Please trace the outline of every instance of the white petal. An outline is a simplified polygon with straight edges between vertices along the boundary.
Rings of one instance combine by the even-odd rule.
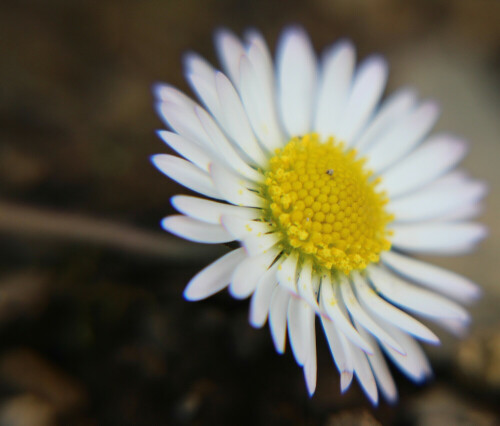
[[[340,120],[341,124],[336,136],[341,141],[345,142],[347,146],[351,145],[354,138],[364,126],[371,115],[381,96],[384,89],[387,77],[387,63],[381,56],[373,56],[364,61],[358,69],[354,77],[351,90],[344,110]]]
[[[222,225],[211,224],[203,222],[181,215],[173,215],[167,217],[162,220],[161,225],[164,229],[178,236],[191,241],[202,243],[223,243],[233,241],[234,237],[224,229]]]
[[[233,235],[234,239],[241,240],[246,238],[251,235],[262,235],[272,231],[274,229],[266,222],[248,220],[241,218],[237,216],[227,215],[223,215],[221,221],[229,233]]]
[[[349,386],[352,380],[353,374],[353,367],[351,358],[347,355],[335,325],[328,317],[321,317],[321,320],[323,327],[333,359],[341,376],[341,389],[343,393]]]
[[[247,48],[247,54],[261,81],[270,89],[274,89],[274,68],[272,58],[265,40],[261,33],[251,28],[246,34]]]
[[[433,137],[396,165],[384,173],[381,185],[388,193],[391,198],[398,196],[416,189],[434,180],[456,165],[464,156],[466,152],[466,146],[465,142],[449,135],[441,134]]]
[[[384,319],[399,328],[411,334],[420,339],[433,344],[439,344],[439,339],[432,331],[415,319],[378,296],[369,286],[365,279],[359,273],[355,273],[352,277],[359,300],[363,307],[377,316]]]
[[[300,269],[297,287],[298,287],[298,293],[315,311],[319,310],[317,299],[313,286],[312,279],[312,261],[309,259],[305,261]]]
[[[188,139],[202,146],[211,146],[211,143],[200,124],[194,112],[195,108],[200,106],[181,91],[169,85],[157,85],[156,90],[158,101],[156,104],[156,108],[159,115],[168,125],[178,133]]]
[[[196,75],[207,82],[211,83],[213,86],[213,93],[216,94],[215,87],[215,68],[203,58],[197,54],[192,52],[188,52],[184,57],[184,62],[185,72],[186,76],[191,75]],[[197,91],[195,87],[193,87],[194,91]]]
[[[323,57],[321,75],[314,124],[314,131],[318,132],[323,139],[337,134],[340,124],[339,118],[347,101],[355,62],[355,49],[351,42],[346,39],[337,43],[328,50]]]
[[[371,343],[374,348],[374,354],[367,357],[379,388],[380,388],[386,400],[392,403],[396,401],[398,396],[396,386],[390,371],[384,359],[384,357],[380,350],[378,345],[370,334],[365,331],[362,326],[356,326],[361,335]]]
[[[421,224],[398,224],[390,225],[395,234],[391,237],[393,246],[403,250],[415,253],[437,254],[444,255],[456,255],[470,252],[474,249],[477,243],[485,237],[487,233],[486,229],[483,225],[474,223],[447,223],[425,222]]]
[[[159,137],[174,150],[201,169],[207,171],[209,165],[212,160],[205,148],[205,150],[195,143],[175,133],[161,130],[157,132]]]
[[[426,356],[418,343],[410,336],[385,322],[384,323],[384,328],[400,342],[405,349],[407,355],[404,356],[397,352],[387,345],[382,342],[381,345],[384,350],[387,354],[408,377],[418,383],[422,381],[433,374]]]
[[[281,264],[278,269],[277,276],[279,284],[285,289],[292,292],[292,293],[297,294],[297,271],[298,255],[294,250]]]
[[[348,279],[346,278],[341,280],[340,287],[343,301],[350,315],[371,333],[379,340],[384,342],[396,350],[404,354],[403,349],[397,341],[396,341],[389,335],[371,318],[359,304],[352,290],[351,285]]]
[[[462,170],[458,169],[457,170],[453,170],[445,174],[426,186],[421,190],[425,190],[432,187],[446,188],[451,189],[459,187],[464,184],[470,181],[470,177]],[[396,198],[401,198],[407,195],[397,196]]]
[[[274,344],[277,352],[282,354],[285,350],[286,336],[287,312],[290,295],[288,291],[278,285],[274,289],[269,312],[269,324]]]
[[[213,148],[213,146],[209,138],[195,113],[196,104],[194,103],[186,105],[179,105],[169,101],[167,102],[163,102],[156,105],[159,116],[165,121],[167,125],[180,135],[191,141],[196,141],[197,145]]]
[[[400,222],[421,221],[438,218],[451,214],[465,207],[473,206],[487,193],[487,186],[482,182],[468,180],[455,186],[444,184],[438,180],[422,189],[392,201],[389,206],[390,211],[395,215],[396,221]]]
[[[276,63],[277,71],[279,108],[281,113],[281,118],[285,129],[289,136],[303,135],[309,132],[311,128],[311,123],[316,87],[316,58],[310,41],[306,33],[301,28],[293,27],[285,30],[278,43]]]
[[[184,291],[184,298],[191,301],[196,301],[204,299],[218,292],[226,287],[229,283],[234,270],[240,262],[247,258],[243,248],[239,248],[231,251],[202,270],[191,279]]]
[[[306,357],[306,361],[304,367],[304,374],[309,395],[312,396],[315,392],[317,380],[317,364],[316,343],[315,320],[315,314],[313,310],[309,308],[309,313],[310,319],[308,320],[309,328],[307,334],[309,337],[308,348],[308,352]]]
[[[151,156],[151,160],[156,167],[163,173],[180,184],[194,191],[205,195],[212,198],[218,199],[222,198],[217,189],[215,188],[209,175],[201,170],[191,163],[183,159],[171,155],[161,154]]]
[[[191,86],[210,113],[211,113],[216,120],[221,121],[222,119],[222,112],[215,84],[215,69],[214,72],[210,79],[204,78],[197,74],[191,73],[187,74],[186,77]]]
[[[405,88],[399,90],[390,96],[382,105],[366,129],[362,131],[360,135],[354,140],[354,147],[359,151],[363,152],[392,125],[397,122],[406,115],[416,102],[416,92],[410,88]]]
[[[171,198],[171,202],[177,211],[198,220],[209,223],[216,224],[220,224],[222,215],[232,215],[249,220],[258,218],[260,215],[259,210],[252,208],[240,207],[191,196],[178,195]]]
[[[314,318],[314,314],[309,305],[302,299],[296,296],[292,296],[288,305],[287,318],[288,330],[291,347],[297,363],[302,366],[304,365],[309,348],[308,345],[309,341],[308,334],[310,331],[310,323]]]
[[[252,325],[259,328],[263,326],[267,319],[273,292],[275,287],[277,286],[277,281],[276,274],[278,266],[278,261],[272,267],[267,270],[260,280],[255,291],[252,296],[250,307],[250,316],[249,320]]]
[[[314,273],[312,276],[312,286],[315,296],[316,300],[318,300],[319,295],[321,276],[320,277],[319,273]]]
[[[434,102],[428,101],[409,114],[396,125],[390,128],[367,150],[368,166],[369,168],[379,172],[403,157],[422,141],[425,136],[431,129],[435,123],[439,115],[439,106]]]
[[[341,339],[344,338],[346,343],[349,347],[349,355],[352,359],[353,365],[353,370],[363,391],[374,405],[378,405],[378,394],[376,382],[370,367],[367,357],[372,355],[367,355],[359,348],[354,345],[342,336]]]
[[[227,167],[233,170],[242,176],[254,182],[259,182],[263,180],[263,175],[247,164],[236,151],[232,144],[227,139],[219,127],[205,110],[199,107],[195,107],[195,113],[208,137],[213,145],[217,158],[221,159]]]
[[[464,303],[470,302],[478,299],[481,293],[480,288],[474,283],[468,279],[455,273],[439,267],[390,251],[381,254],[381,260],[388,266],[403,276],[412,280],[429,288],[448,295]]]
[[[483,207],[480,203],[471,204],[462,206],[456,209],[445,214],[439,216],[435,218],[435,220],[447,222],[450,221],[462,221],[471,220],[477,218],[483,211]]]
[[[276,99],[275,95],[276,89],[274,81],[274,70],[271,56],[262,35],[254,31],[250,31],[247,37],[248,39],[247,56],[251,64],[252,69],[256,76],[256,81],[258,81],[258,91],[260,98],[261,122],[262,130],[267,130],[258,136],[267,148],[277,147],[283,144],[285,137],[279,122],[276,106]],[[241,91],[243,93],[243,87],[241,83]]]
[[[248,207],[262,207],[264,204],[264,200],[254,192],[252,190],[256,187],[253,183],[233,173],[224,166],[214,162],[210,167],[210,175],[217,191],[219,193],[229,202],[236,205]]]
[[[368,275],[370,280],[378,292],[382,294],[386,299],[399,306],[422,315],[432,318],[451,318],[467,322],[469,318],[468,313],[459,305],[444,297],[412,285],[401,279],[382,267],[372,265],[368,267]]]
[[[260,232],[255,231],[246,236],[242,237],[241,243],[245,248],[247,252],[250,256],[255,256],[259,254],[267,252],[270,248],[274,246],[281,241],[281,237],[279,233],[275,232],[265,234]]]
[[[240,40],[230,31],[226,29],[219,29],[215,35],[215,43],[220,61],[224,70],[231,79],[235,86],[238,86],[239,80],[239,65],[240,59],[244,52],[243,46]]]
[[[433,321],[442,327],[449,332],[460,338],[464,338],[467,333],[468,329],[468,324],[458,320],[445,318],[438,319],[434,319]]]
[[[254,257],[249,257],[239,264],[239,266],[235,269],[229,289],[230,292],[233,297],[238,299],[242,299],[250,296],[256,288],[259,281],[268,270],[270,266],[278,254],[277,250],[269,250],[268,252]]]
[[[246,220],[236,216],[223,215],[221,221],[223,225],[234,238],[240,240],[241,243],[245,248],[249,256],[255,256],[266,252],[281,241],[281,236],[279,233],[275,232],[273,227],[265,222]]]
[[[170,85],[166,84],[157,84],[154,88],[154,92],[157,99],[160,103],[165,102],[170,102],[179,106],[188,107],[192,108],[196,103],[190,98],[182,92],[174,87]]]
[[[240,92],[243,104],[253,130],[264,147],[270,152],[281,146],[283,141],[283,136],[279,128],[273,101],[269,91],[264,82],[260,81],[259,77],[252,64],[247,56],[242,56],[240,64]]]
[[[357,346],[358,346],[364,351],[368,353],[374,353],[372,348],[360,335],[340,308],[340,303],[342,303],[337,293],[337,289],[333,287],[329,275],[323,275],[321,285],[320,298],[322,306],[328,316],[339,330],[351,341]],[[335,282],[336,287],[339,286]]]
[[[223,118],[222,124],[225,130],[235,144],[237,144],[248,157],[258,165],[263,167],[267,165],[267,158],[258,144],[252,130],[238,94],[231,83],[225,75],[219,72],[215,77],[218,96],[222,110]]]

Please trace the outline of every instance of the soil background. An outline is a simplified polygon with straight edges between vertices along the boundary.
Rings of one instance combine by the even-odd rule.
[[[314,0],[306,1],[124,0],[2,0],[0,12],[0,426],[73,425],[388,425],[500,425],[500,287],[497,270],[500,242],[498,181],[500,176],[500,2],[496,0]],[[463,164],[471,174],[489,182],[490,192],[482,219],[490,228],[490,236],[473,256],[431,260],[476,280],[485,291],[482,300],[471,308],[473,321],[469,335],[460,340],[440,332],[441,347],[426,347],[436,375],[429,383],[416,386],[393,368],[400,395],[398,404],[372,407],[355,383],[345,395],[340,395],[338,375],[318,326],[318,387],[315,395],[309,399],[301,372],[288,349],[283,357],[275,353],[268,330],[254,330],[248,323],[248,303],[234,300],[225,292],[198,304],[183,301],[182,290],[192,275],[227,249],[194,245],[174,239],[160,230],[159,220],[173,211],[168,200],[174,194],[188,192],[153,169],[148,156],[168,150],[154,134],[162,125],[154,111],[151,87],[157,81],[166,81],[190,93],[182,72],[182,53],[192,49],[216,64],[212,32],[223,25],[240,34],[249,27],[259,28],[273,49],[281,29],[294,22],[308,30],[318,53],[339,37],[349,37],[356,43],[360,60],[375,51],[386,55],[390,64],[388,92],[405,85],[415,86],[423,98],[438,99],[444,109],[436,130],[449,130],[470,140],[470,152]]]

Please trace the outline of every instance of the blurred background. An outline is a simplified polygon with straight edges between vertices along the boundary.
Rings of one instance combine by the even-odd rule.
[[[246,424],[377,425],[487,425],[500,424],[500,288],[497,269],[500,244],[498,180],[500,176],[500,2],[496,0],[320,0],[279,2],[219,0],[70,0],[3,0],[0,6],[0,382],[0,425],[236,425]],[[191,276],[225,250],[178,241],[159,230],[159,219],[172,212],[169,196],[188,192],[159,174],[149,163],[150,154],[169,151],[153,133],[163,125],[153,111],[151,85],[163,80],[189,92],[182,73],[182,52],[193,49],[215,63],[212,35],[215,28],[225,26],[240,34],[251,25],[261,30],[273,50],[280,31],[289,23],[300,23],[309,32],[318,53],[339,37],[350,37],[357,45],[359,59],[374,51],[388,56],[391,71],[387,92],[406,84],[416,87],[422,96],[440,100],[444,111],[436,129],[454,131],[470,140],[470,154],[463,164],[471,174],[490,182],[490,193],[482,220],[490,227],[490,237],[472,257],[432,259],[477,281],[485,291],[482,300],[471,309],[474,320],[469,335],[462,341],[441,333],[442,347],[426,347],[435,371],[435,379],[418,387],[394,370],[401,400],[394,407],[382,402],[378,408],[371,407],[356,383],[341,397],[338,375],[318,326],[319,375],[317,393],[309,400],[301,371],[288,351],[283,357],[275,353],[268,330],[255,330],[247,323],[248,303],[232,300],[226,292],[197,304],[184,302],[181,292]]]

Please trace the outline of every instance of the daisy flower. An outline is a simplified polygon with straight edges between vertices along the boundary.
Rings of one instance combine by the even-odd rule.
[[[182,214],[166,217],[162,222],[163,228],[180,237],[200,243],[215,244],[237,241],[240,245],[198,273],[185,288],[184,297],[191,301],[204,299],[228,287],[233,298],[250,298],[250,324],[260,328],[268,321],[276,351],[284,353],[287,333],[296,362],[302,367],[310,396],[315,392],[317,372],[316,347],[316,314],[323,329],[335,364],[341,374],[340,387],[344,393],[355,376],[369,399],[375,404],[380,393],[389,401],[397,400],[397,391],[383,354],[415,382],[422,382],[432,371],[418,341],[437,345],[438,337],[411,313],[459,334],[465,330],[470,318],[459,302],[467,303],[479,297],[478,287],[468,279],[411,257],[415,254],[459,255],[470,252],[486,233],[484,227],[470,220],[478,214],[486,185],[455,169],[466,153],[466,142],[448,133],[428,135],[440,112],[434,101],[419,101],[414,91],[405,87],[381,102],[387,76],[387,63],[381,56],[370,56],[355,68],[355,48],[345,39],[328,48],[318,62],[308,36],[301,28],[293,27],[284,30],[278,43],[275,64],[260,33],[249,30],[243,41],[224,29],[215,34],[216,45],[223,72],[217,70],[198,55],[191,53],[185,57],[186,77],[203,107],[170,85],[160,85],[155,88],[158,113],[172,131],[160,130],[158,136],[183,157],[161,154],[152,157],[153,164],[164,174],[203,197],[179,195],[172,198],[172,205]]]

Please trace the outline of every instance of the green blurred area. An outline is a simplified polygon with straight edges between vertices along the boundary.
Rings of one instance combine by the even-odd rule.
[[[182,300],[182,289],[191,276],[217,254],[209,250],[184,262],[152,254],[150,249],[109,248],[73,237],[71,242],[19,230],[0,234],[0,425],[14,425],[313,424],[336,425],[406,424],[427,425],[458,424],[491,425],[500,423],[497,404],[500,394],[500,289],[496,271],[500,242],[498,181],[500,177],[500,5],[499,0],[375,0],[248,1],[184,0],[20,1],[4,0],[0,6],[0,210],[5,202],[51,209],[63,214],[100,218],[160,235],[159,220],[173,211],[168,198],[186,191],[153,169],[149,155],[170,151],[153,133],[164,126],[154,113],[151,86],[162,80],[190,93],[182,74],[182,53],[192,49],[216,64],[212,32],[223,25],[240,34],[249,27],[259,28],[273,49],[280,32],[288,23],[300,23],[309,32],[318,53],[341,36],[353,39],[360,59],[375,51],[388,57],[391,69],[387,92],[404,85],[416,86],[422,97],[439,99],[444,111],[436,129],[461,134],[471,142],[470,154],[463,164],[472,175],[488,181],[491,187],[483,220],[490,227],[490,237],[472,257],[437,259],[438,263],[476,280],[484,289],[484,299],[472,309],[474,323],[469,337],[461,342],[442,333],[443,347],[427,349],[436,370],[432,383],[417,387],[394,371],[400,394],[399,404],[372,409],[356,385],[341,397],[336,371],[323,338],[319,338],[318,392],[309,400],[301,372],[290,355],[280,356],[274,352],[268,330],[253,330],[247,322],[247,305],[224,294],[194,305]]]

